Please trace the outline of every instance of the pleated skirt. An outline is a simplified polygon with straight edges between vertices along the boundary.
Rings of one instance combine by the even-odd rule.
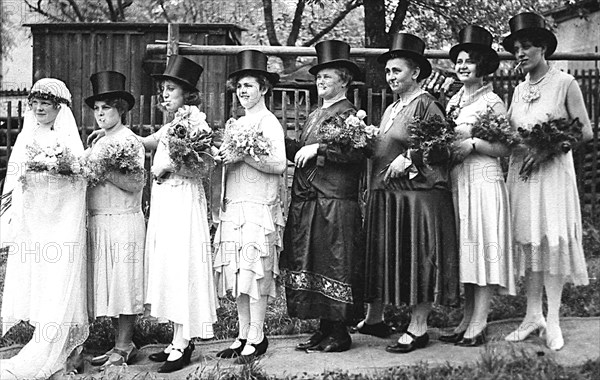
[[[403,190],[397,191],[373,190],[368,197],[365,224],[366,231],[365,298],[367,302],[380,298],[384,303],[396,305],[405,304],[414,305],[425,302],[432,302],[445,305],[456,305],[459,300],[459,260],[452,197],[449,191],[437,189],[415,191]]]

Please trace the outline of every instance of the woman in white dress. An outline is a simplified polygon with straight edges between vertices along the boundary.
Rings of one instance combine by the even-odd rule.
[[[195,62],[180,56],[171,56],[165,72],[154,77],[161,81],[163,107],[169,112],[175,112],[175,119],[152,135],[144,138],[145,149],[157,149],[151,171],[154,178],[152,189],[150,214],[147,228],[146,249],[149,260],[147,302],[151,308],[151,315],[161,322],[172,321],[174,327],[173,340],[166,349],[150,356],[150,360],[164,362],[157,372],[167,373],[179,370],[189,363],[194,346],[190,339],[197,337],[208,339],[213,337],[213,324],[216,320],[217,297],[214,283],[211,246],[207,215],[207,207],[202,180],[185,167],[177,168],[170,158],[167,141],[169,129],[182,122],[195,133],[211,131],[205,120],[206,115],[199,111],[200,95],[195,87],[203,68]]]
[[[506,116],[506,109],[502,101],[493,91],[491,83],[484,84],[484,76],[492,73],[499,67],[499,57],[491,47],[492,35],[482,27],[470,25],[460,31],[458,44],[451,48],[450,53],[458,78],[464,85],[457,94],[452,97],[447,106],[447,111],[457,124],[456,130],[460,137],[455,152],[462,161],[451,171],[452,189],[459,238],[460,260],[460,281],[464,285],[465,301],[463,319],[451,335],[442,335],[439,340],[462,346],[478,346],[486,342],[485,330],[492,295],[495,288],[505,294],[515,295],[508,195],[499,158],[510,154],[510,147],[496,141],[487,141],[478,137],[471,137],[471,130],[480,115],[488,113],[498,116]]]
[[[92,365],[103,365],[101,369],[128,363],[136,356],[137,350],[132,340],[136,315],[143,314],[145,297],[147,264],[144,253],[145,235],[145,221],[141,206],[142,192],[145,182],[143,170],[127,173],[112,170],[103,181],[88,189],[88,249],[90,276],[88,280],[90,285],[89,302],[94,317],[106,316],[111,317],[117,326],[115,347],[106,353],[92,359]],[[87,151],[89,162],[100,160],[109,152],[113,152],[119,147],[129,148],[130,154],[137,158],[138,167],[143,169],[145,159],[144,148],[139,137],[124,125],[127,111],[131,110],[135,103],[134,97],[125,90],[125,75],[112,71],[105,71],[92,74],[91,79],[94,94],[84,101],[92,108],[97,123],[106,133],[106,138],[100,140]]]
[[[229,75],[230,84],[235,90],[240,103],[245,110],[245,115],[236,121],[237,125],[249,129],[258,128],[270,143],[270,152],[257,160],[249,155],[235,156],[226,150],[221,150],[220,156],[226,168],[224,203],[221,209],[219,226],[215,236],[216,257],[214,262],[219,296],[225,296],[227,290],[231,290],[236,299],[239,323],[238,337],[228,349],[219,352],[217,356],[225,358],[238,357],[237,362],[246,363],[266,352],[268,341],[263,331],[264,322],[268,300],[276,297],[275,277],[279,275],[279,255],[281,250],[284,224],[279,194],[283,173],[286,167],[284,133],[280,123],[265,105],[265,96],[279,79],[278,75],[267,71],[267,58],[262,52],[247,49],[238,54],[238,70]]]
[[[553,350],[559,350],[565,345],[559,323],[559,314],[563,284],[568,281],[578,285],[585,285],[589,283],[582,243],[582,225],[579,200],[572,151],[567,152],[548,160],[520,145],[512,152],[507,181],[511,206],[513,232],[515,245],[515,257],[520,275],[526,277],[527,309],[525,317],[520,326],[505,338],[509,341],[521,341],[535,331],[546,331],[546,345]],[[533,13],[523,13],[513,17],[509,22],[512,33],[503,40],[503,47],[514,54],[526,77],[515,89],[508,114],[512,127],[530,129],[534,124],[560,118],[573,119],[578,118],[583,126],[583,141],[589,141],[593,135],[591,125],[580,88],[573,77],[550,66],[546,59],[556,50],[557,39],[546,27],[542,17]],[[542,312],[542,299],[543,287],[546,291],[548,310],[546,320]],[[521,173],[531,173],[526,180],[521,179]]]
[[[42,154],[31,157],[32,149],[43,149],[50,156],[73,154],[70,166],[75,173],[79,167],[77,160],[83,153],[83,147],[70,107],[71,95],[65,84],[58,79],[46,78],[36,82],[30,91],[28,108],[25,113],[23,128],[17,139],[9,161],[8,172],[4,189],[1,238],[3,246],[8,246],[9,251],[1,311],[3,334],[20,321],[27,321],[35,327],[34,337],[15,357],[0,361],[0,379],[20,378],[44,379],[63,369],[70,354],[87,339],[89,332],[86,298],[86,243],[85,224],[86,182],[81,176],[28,170],[33,161],[51,163],[55,158],[44,158]]]

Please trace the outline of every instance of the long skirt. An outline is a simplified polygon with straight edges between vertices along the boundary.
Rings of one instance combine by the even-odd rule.
[[[438,189],[422,191],[394,191],[376,190],[371,192],[368,198],[365,224],[367,237],[366,258],[366,301],[381,299],[383,303],[396,305],[403,304],[414,305],[425,302],[449,305],[456,304],[459,299],[459,277],[458,254],[453,206],[451,192]]]
[[[351,323],[362,318],[363,310],[362,289],[364,269],[364,236],[362,232],[360,208],[355,200],[332,199],[319,198],[305,201],[296,200],[292,201],[284,234],[284,252],[281,257],[280,265],[284,269],[284,282],[286,289],[288,315],[305,319],[318,318]]]

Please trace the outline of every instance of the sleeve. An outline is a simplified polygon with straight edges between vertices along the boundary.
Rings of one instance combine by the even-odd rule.
[[[300,144],[297,140],[286,137],[285,138],[285,153],[288,160],[293,162],[296,154],[300,148]]]

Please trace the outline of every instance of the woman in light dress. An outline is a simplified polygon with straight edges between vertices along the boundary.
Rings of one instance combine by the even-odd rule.
[[[512,243],[508,197],[499,157],[510,155],[510,147],[497,142],[489,142],[478,137],[471,137],[471,130],[480,115],[488,113],[499,116],[506,116],[506,109],[502,101],[493,91],[491,83],[484,84],[484,76],[492,73],[498,68],[499,60],[497,53],[491,48],[492,35],[482,27],[470,25],[460,31],[458,44],[451,48],[450,53],[458,78],[464,85],[457,94],[452,97],[447,106],[447,111],[457,124],[456,130],[459,136],[455,152],[461,162],[451,171],[452,187],[459,240],[460,264],[460,281],[464,285],[465,301],[463,319],[451,335],[442,335],[439,340],[462,346],[478,346],[486,342],[485,330],[493,291],[497,289],[504,294],[516,294],[513,270]]]
[[[108,174],[106,180],[88,189],[88,236],[89,276],[88,283],[90,290],[88,302],[92,311],[91,317],[108,316],[118,325],[114,349],[92,359],[92,365],[103,365],[102,369],[129,363],[136,357],[137,349],[132,341],[136,316],[144,313],[147,261],[144,254],[145,232],[145,222],[141,206],[142,192],[145,182],[143,171],[132,173],[121,173],[113,171]],[[124,125],[127,111],[133,108],[135,101],[132,95],[125,90],[125,75],[112,71],[105,71],[92,74],[91,79],[94,94],[84,101],[94,110],[94,116],[99,127],[106,132],[106,138],[101,139],[86,152],[91,162],[102,157],[111,146],[131,146],[131,153],[136,154],[139,167],[143,168],[145,159],[144,148],[139,137]]]
[[[18,137],[9,160],[6,182],[4,187],[1,222],[1,246],[8,246],[8,257],[1,311],[3,334],[20,321],[27,321],[35,327],[34,336],[17,355],[7,360],[0,360],[0,379],[45,379],[64,368],[67,359],[75,349],[77,354],[81,355],[81,344],[88,338],[89,330],[86,297],[86,183],[83,177],[27,171],[28,146],[52,147],[56,153],[70,151],[76,159],[83,155],[83,147],[70,107],[71,95],[63,81],[46,77],[36,82],[30,91],[29,106],[24,115],[23,129]],[[26,185],[20,181],[21,176],[25,179]]]
[[[282,239],[284,223],[279,192],[283,183],[282,175],[286,167],[284,136],[283,128],[275,116],[265,106],[265,96],[279,79],[278,75],[267,71],[267,57],[257,50],[246,50],[238,54],[238,69],[229,75],[229,86],[234,88],[238,99],[245,112],[244,116],[234,122],[242,128],[258,129],[269,143],[269,153],[255,158],[249,155],[233,155],[222,147],[220,155],[226,171],[225,192],[219,218],[220,222],[215,237],[216,258],[214,264],[219,296],[224,296],[229,289],[236,299],[239,324],[238,337],[229,348],[219,352],[217,357],[230,358],[237,357],[237,362],[246,363],[265,353],[269,343],[264,333],[264,322],[268,301],[276,297],[276,278],[279,274],[279,255],[282,248]]]
[[[200,98],[196,85],[203,68],[195,62],[180,56],[171,56],[165,73],[153,76],[160,81],[162,106],[169,112],[175,112],[175,119],[144,140],[144,147],[157,150],[152,168],[153,182],[146,242],[146,248],[149,259],[147,302],[151,308],[151,315],[161,322],[173,321],[173,340],[165,350],[150,355],[150,360],[164,362],[157,372],[167,373],[178,370],[190,363],[194,345],[191,339],[195,337],[206,339],[213,338],[213,324],[216,320],[217,297],[214,284],[210,238],[207,215],[207,207],[202,180],[185,167],[176,168],[170,157],[167,133],[174,124],[183,123],[196,132],[209,132],[210,128],[205,120],[205,114],[199,111]]]
[[[527,300],[526,316],[520,326],[505,338],[509,341],[521,341],[535,331],[546,331],[546,345],[553,350],[559,350],[565,345],[559,322],[559,313],[564,282],[571,282],[577,285],[585,285],[589,283],[582,243],[582,224],[572,151],[567,152],[547,161],[524,146],[519,146],[512,152],[507,181],[511,206],[513,233],[516,261],[520,275],[525,276]],[[530,129],[534,124],[560,118],[573,119],[578,117],[583,126],[583,141],[589,141],[593,135],[591,125],[580,88],[573,76],[562,72],[548,64],[547,59],[556,50],[557,40],[553,33],[548,30],[542,17],[534,13],[523,13],[513,17],[509,22],[512,33],[503,40],[503,47],[514,54],[520,67],[526,74],[525,80],[516,87],[508,113],[512,127]],[[542,294],[545,287],[547,298],[547,318],[542,314]],[[522,179],[520,173],[530,173],[528,180]]]

